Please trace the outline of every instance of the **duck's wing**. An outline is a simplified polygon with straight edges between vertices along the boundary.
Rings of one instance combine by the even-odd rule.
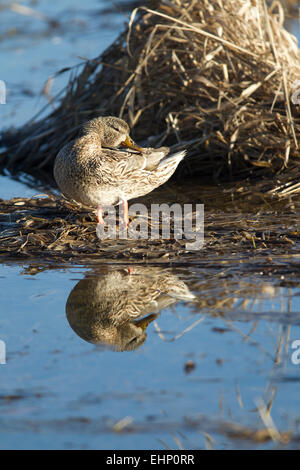
[[[118,161],[118,165],[122,168],[122,173],[132,173],[132,172],[145,170],[146,171],[152,171],[156,169],[160,163],[166,156],[169,152],[169,148],[165,147],[157,149],[144,148],[142,153],[134,152],[116,152],[116,156]]]
[[[124,151],[115,151],[106,154],[112,156],[110,163],[111,168],[116,167],[118,173],[127,174],[131,174],[137,172],[153,172],[161,170],[164,171],[164,167],[176,166],[184,157],[186,153],[185,151],[178,152],[170,155],[170,149],[167,147],[162,147],[158,149],[145,148],[142,153],[136,153]]]

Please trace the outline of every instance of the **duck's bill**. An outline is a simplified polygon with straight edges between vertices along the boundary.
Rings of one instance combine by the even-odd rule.
[[[151,314],[139,320],[135,321],[135,325],[141,327],[143,331],[145,331],[147,327],[152,321],[158,317],[158,314]]]
[[[121,146],[125,147],[142,152],[143,149],[136,144],[134,142],[128,135],[125,140],[126,141],[121,142]]]

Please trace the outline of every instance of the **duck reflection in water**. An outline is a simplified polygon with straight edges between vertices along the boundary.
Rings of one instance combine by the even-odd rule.
[[[87,275],[85,279],[78,282],[69,295],[66,305],[66,313],[70,325],[77,335],[88,342],[105,345],[117,351],[128,351],[136,349],[143,344],[146,338],[146,328],[158,315],[161,310],[181,300],[188,301],[194,301],[195,297],[189,290],[185,283],[170,271],[154,267],[131,267],[117,270],[112,269],[105,273],[99,273],[95,272]]]

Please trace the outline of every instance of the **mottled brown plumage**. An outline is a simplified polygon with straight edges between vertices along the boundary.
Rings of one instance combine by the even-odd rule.
[[[55,159],[54,173],[55,179],[60,189],[65,196],[87,206],[98,208],[105,206],[115,205],[146,194],[167,181],[174,172],[179,163],[185,155],[185,151],[169,155],[170,148],[165,147],[154,149],[147,148],[141,149],[129,138],[129,128],[126,122],[121,119],[113,117],[99,117],[88,122],[82,127],[79,137],[64,146]],[[119,145],[129,147],[131,150],[118,149]]]
[[[67,318],[74,331],[85,340],[94,343],[102,343],[113,346],[117,350],[134,349],[143,343],[146,337],[145,328],[156,316],[148,314],[158,313],[163,309],[181,300],[188,301],[194,301],[195,297],[189,290],[185,283],[171,272],[155,267],[139,267],[135,266],[130,274],[127,269],[119,270],[111,270],[107,273],[88,277],[78,282],[69,295],[66,305]]]

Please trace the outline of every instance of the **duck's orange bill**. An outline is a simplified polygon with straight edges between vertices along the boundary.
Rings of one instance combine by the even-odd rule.
[[[125,147],[142,152],[142,148],[135,144],[133,140],[132,140],[128,135],[125,140],[126,141],[121,142],[121,146]]]
[[[158,317],[158,314],[150,314],[150,315],[134,322],[136,326],[137,326],[141,327],[143,331],[145,331],[147,327],[152,321]]]

